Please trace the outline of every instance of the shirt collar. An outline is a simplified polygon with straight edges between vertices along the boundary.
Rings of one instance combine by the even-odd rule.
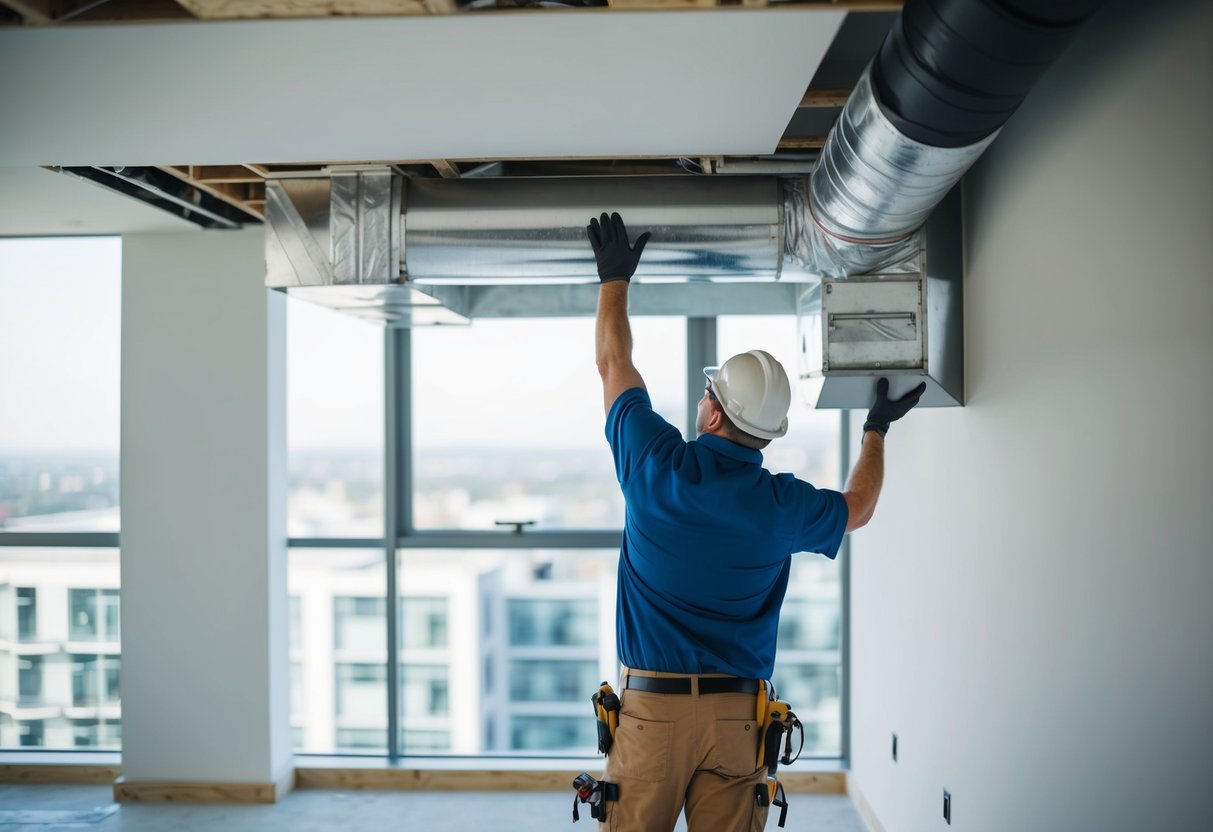
[[[739,461],[758,465],[762,465],[762,453],[758,450],[747,448],[717,435],[705,433],[699,436],[696,440],[712,450],[725,456]]]

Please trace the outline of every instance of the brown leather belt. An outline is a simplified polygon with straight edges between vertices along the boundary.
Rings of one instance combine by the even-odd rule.
[[[658,677],[636,676],[628,674],[624,689],[663,694],[678,694],[689,695],[692,691],[692,677]],[[699,677],[698,682],[699,694],[724,693],[741,693],[756,694],[759,688],[759,681],[733,677]]]

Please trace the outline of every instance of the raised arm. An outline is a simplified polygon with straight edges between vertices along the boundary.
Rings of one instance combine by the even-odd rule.
[[[887,396],[889,384],[887,378],[881,378],[877,384],[876,402],[870,410],[865,424],[860,456],[852,471],[843,494],[847,504],[849,513],[846,531],[850,532],[867,524],[873,515],[883,483],[884,465],[884,439],[892,422],[902,417],[917,404],[926,387],[924,382],[896,400],[890,401]]]
[[[627,309],[629,282],[636,269],[650,235],[647,231],[639,237],[634,247],[629,246],[626,228],[620,215],[603,213],[599,219],[591,219],[587,232],[596,257],[600,286],[595,335],[597,367],[603,383],[604,411],[609,413],[611,406],[621,393],[633,387],[644,387],[644,381],[632,362],[632,339]]]

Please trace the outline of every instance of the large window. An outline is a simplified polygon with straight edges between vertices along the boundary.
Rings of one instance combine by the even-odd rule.
[[[532,755],[591,754],[596,738],[586,698],[601,680],[618,676],[614,631],[617,548],[624,509],[605,438],[601,388],[594,362],[594,321],[589,318],[478,318],[469,326],[395,331],[288,298],[288,506],[292,733],[297,751],[310,753]],[[11,535],[0,553],[0,747],[119,749],[121,666],[118,533],[120,240],[90,239],[0,240],[0,387],[9,406],[0,406],[0,535]],[[809,728],[806,753],[829,756],[841,753],[842,627],[839,565],[811,555],[797,555],[781,625],[776,683]],[[692,329],[684,318],[633,316],[634,358],[658,411],[684,431],[696,403],[686,399],[698,367],[751,347],[767,348],[796,376],[796,326],[792,316],[699,318]],[[838,488],[839,417],[796,403],[789,435],[763,453],[769,467]],[[716,325],[716,355],[708,355],[707,328]],[[37,546],[27,545],[26,532],[47,534]]]
[[[593,319],[489,320],[466,326],[411,330],[404,338],[387,333],[388,351],[410,362],[398,382],[400,494],[411,497],[411,512],[397,518],[399,546],[390,555],[373,540],[356,549],[294,548],[291,554],[293,711],[298,752],[333,753],[472,754],[476,756],[592,754],[597,741],[587,698],[603,679],[616,679],[615,630],[616,549],[623,507],[603,429],[602,389],[593,360]],[[815,554],[797,554],[781,624],[775,684],[808,726],[805,753],[829,757],[841,753],[842,628],[838,565]],[[660,412],[681,430],[688,426],[688,326],[683,319],[633,318],[634,359]],[[791,415],[792,431],[763,454],[769,468],[796,474],[824,488],[838,488],[839,418],[836,412],[816,412],[797,397]],[[789,317],[718,318],[717,355],[695,355],[691,369],[758,346],[776,355],[796,382],[796,320]],[[389,615],[387,584],[394,571],[394,615]]]
[[[608,529],[622,526],[623,507],[605,438],[602,390],[594,359],[594,320],[584,319],[479,320],[466,327],[421,328],[412,332],[413,520],[418,529],[495,529],[500,523],[533,522],[535,529]],[[633,321],[634,360],[643,375],[656,409],[680,429],[685,424],[685,323],[679,318],[638,318]]]
[[[0,452],[0,531],[118,531],[118,513],[120,302],[121,250],[119,238],[39,238],[35,239],[0,239]]]
[[[120,238],[72,238],[0,239],[0,538],[9,545],[0,546],[0,748],[117,750],[120,745],[120,670],[118,533],[119,501],[121,250]]]
[[[384,353],[383,328],[320,306],[287,297],[288,376],[287,381],[288,459],[288,534],[293,537],[377,537],[383,534],[383,451]]]
[[[593,319],[480,319],[465,327],[418,328],[403,334],[380,331],[388,358],[404,368],[378,406],[395,401],[396,456],[385,456],[387,473],[401,477],[395,491],[410,510],[377,515],[380,525],[396,513],[395,548],[384,548],[382,527],[339,550],[321,548],[323,534],[298,536],[291,554],[293,723],[297,752],[538,756],[591,755],[597,738],[588,698],[602,680],[618,678],[615,647],[616,573],[623,505],[605,437],[601,385],[593,360]],[[775,683],[806,724],[807,755],[837,756],[841,749],[841,598],[838,565],[817,555],[797,554],[781,626]],[[783,362],[796,384],[796,322],[792,316],[718,318],[716,355],[706,355],[701,323],[692,342],[685,319],[633,317],[634,357],[659,412],[684,431],[696,402],[687,402],[688,371],[753,346],[767,349]],[[767,465],[832,489],[839,487],[839,415],[814,411],[797,399],[790,434],[763,453]],[[395,606],[389,606],[387,587],[393,573]]]

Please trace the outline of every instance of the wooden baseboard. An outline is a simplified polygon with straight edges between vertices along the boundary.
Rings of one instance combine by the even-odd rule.
[[[301,768],[297,768],[295,774],[295,788],[302,789],[396,790],[419,791],[568,791],[578,771],[536,770],[510,771],[388,769]]]
[[[296,770],[296,788],[366,790],[471,791],[563,791],[569,788],[578,771],[488,771],[454,770],[380,769],[300,768]],[[846,794],[845,772],[799,772],[780,770],[779,778],[788,793]]]
[[[221,803],[244,804],[274,804],[278,797],[276,783],[221,783],[144,781],[130,782],[120,777],[113,786],[114,801],[120,803],[179,803],[198,804]]]
[[[0,765],[0,784],[15,785],[111,785],[121,776],[121,766],[65,765],[7,765]]]
[[[778,772],[778,778],[783,785],[786,792],[793,793],[805,793],[842,795],[846,793],[846,773],[841,771],[819,772],[809,772],[793,771],[781,768]]]
[[[865,824],[869,832],[885,832],[884,828],[859,789],[854,777],[848,772],[846,779],[846,792]]]

